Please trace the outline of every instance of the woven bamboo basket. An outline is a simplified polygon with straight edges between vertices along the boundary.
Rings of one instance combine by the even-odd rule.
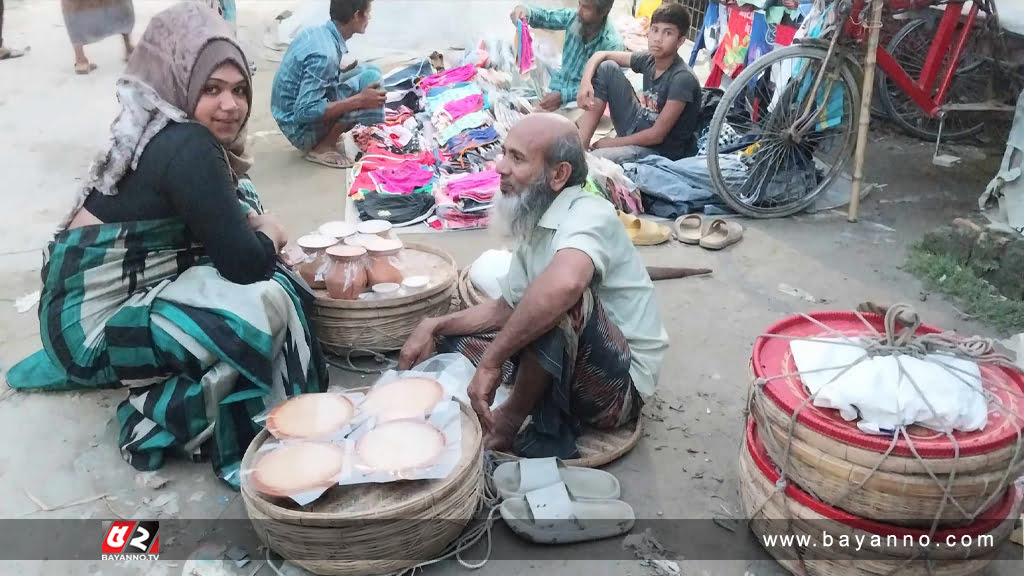
[[[600,430],[587,427],[577,441],[577,447],[580,453],[580,458],[565,461],[565,465],[578,467],[595,468],[606,465],[620,458],[633,449],[642,437],[642,418],[637,418],[633,424],[613,430]],[[509,453],[495,452],[498,456],[512,460],[518,460],[519,456]]]
[[[892,438],[862,434],[853,422],[845,422],[836,410],[816,407],[809,403],[799,408],[809,394],[797,374],[787,340],[762,338],[756,342],[752,367],[756,378],[774,378],[762,386],[754,384],[751,391],[750,409],[762,432],[762,439],[773,460],[785,464],[788,477],[813,496],[855,515],[904,526],[929,527],[938,515],[943,527],[966,525],[985,505],[997,500],[1024,468],[1024,448],[1021,444],[1020,428],[1024,418],[1024,380],[1004,369],[982,366],[982,380],[1013,418],[991,409],[987,429],[974,433],[956,433],[959,455],[946,436],[915,426],[907,430],[915,446],[900,438],[891,454],[885,455]],[[845,327],[844,335],[861,334],[868,329],[849,312],[812,313],[811,318],[830,326]],[[826,333],[806,320],[796,317],[784,320],[768,330],[769,334],[823,337]],[[879,315],[864,315],[870,323],[883,322]],[[943,488],[948,487],[955,504],[944,497]],[[787,442],[790,446],[788,462],[784,462]],[[922,332],[938,332],[933,328],[921,326]],[[800,409],[794,423],[791,415]]]
[[[741,495],[751,529],[762,543],[765,536],[791,535],[810,538],[801,546],[766,546],[766,550],[789,571],[800,576],[880,576],[892,574],[903,576],[964,576],[982,574],[1010,534],[1014,518],[1021,510],[1021,494],[1014,488],[969,527],[938,531],[925,542],[925,548],[919,548],[928,531],[888,525],[857,517],[829,506],[791,484],[780,490],[777,485],[780,475],[757,433],[757,425],[750,419],[739,459]],[[861,548],[837,546],[844,535],[852,542],[864,542]],[[992,535],[993,546],[982,540],[981,535]],[[950,536],[958,546],[948,546]],[[963,545],[965,536],[971,538],[967,545]]]
[[[458,280],[458,292],[460,303],[460,308],[463,310],[480,304],[489,299],[487,295],[480,291],[471,281],[469,275],[469,267],[460,272]]]
[[[319,290],[310,317],[316,335],[325,350],[336,355],[344,355],[353,350],[388,352],[400,349],[420,321],[426,318],[444,315],[450,311],[453,299],[456,295],[458,274],[454,259],[451,255],[437,248],[417,243],[405,243],[406,276],[429,276],[430,282],[425,290],[411,295],[381,300],[362,300],[348,301],[330,299],[325,290]]]
[[[476,511],[483,493],[482,431],[475,415],[467,406],[462,405],[462,457],[455,470],[445,479],[410,481],[333,487],[316,501],[302,508],[290,500],[267,498],[255,491],[247,477],[243,476],[241,492],[248,515],[260,540],[283,557],[309,571],[321,575],[378,575],[406,569],[436,556],[458,538]],[[246,469],[263,443],[270,438],[265,429],[251,443],[243,459],[242,469]]]

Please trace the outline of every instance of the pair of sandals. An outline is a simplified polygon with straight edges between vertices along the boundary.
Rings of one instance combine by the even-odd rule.
[[[744,229],[738,222],[717,218],[706,224],[700,214],[690,214],[678,218],[674,224],[676,238],[684,244],[697,245],[709,250],[720,250],[740,241],[743,237]]]
[[[631,531],[637,517],[630,505],[620,500],[620,484],[613,475],[600,470],[567,466],[558,458],[541,458],[507,462],[498,466],[493,475],[493,483],[502,499],[499,511],[506,524],[520,537],[539,544],[561,544],[597,540],[617,536]]]

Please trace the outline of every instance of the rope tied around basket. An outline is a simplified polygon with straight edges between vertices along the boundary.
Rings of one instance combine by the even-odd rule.
[[[871,303],[859,305],[855,315],[867,328],[869,333],[852,336],[840,332],[805,314],[799,316],[823,330],[823,336],[801,337],[764,333],[761,337],[797,341],[826,342],[833,344],[860,347],[867,353],[846,366],[838,366],[755,378],[750,385],[745,412],[751,413],[758,392],[771,381],[791,378],[813,373],[834,372],[830,380],[802,401],[789,417],[785,446],[776,487],[749,516],[752,520],[775,495],[783,492],[791,476],[791,452],[797,422],[802,411],[817,398],[819,394],[860,363],[877,356],[894,356],[901,380],[905,378],[912,386],[933,415],[939,414],[899,359],[905,355],[938,365],[974,391],[983,395],[987,403],[1009,419],[1018,421],[1014,453],[997,487],[975,511],[965,510],[952,493],[960,463],[961,452],[959,443],[951,432],[944,432],[953,448],[953,467],[944,483],[919,453],[905,425],[898,426],[894,431],[888,448],[879,460],[859,482],[849,485],[826,504],[836,508],[852,494],[865,486],[891,456],[902,436],[913,456],[927,475],[941,490],[942,498],[929,530],[929,540],[933,539],[949,503],[970,523],[991,506],[1013,481],[1012,473],[1022,462],[1024,443],[1020,421],[1024,418],[1008,410],[1001,399],[981,385],[970,382],[965,377],[978,378],[958,368],[935,360],[935,355],[969,361],[982,365],[990,365],[1022,373],[1011,358],[996,351],[994,340],[975,336],[964,338],[951,332],[918,334],[923,321],[911,305],[903,304],[886,307]],[[932,574],[931,549],[918,545],[915,553],[890,572],[890,576],[924,555],[928,574]],[[883,315],[884,333],[880,333],[864,316],[863,312]],[[996,384],[995,387],[1017,397],[1024,397],[1024,393]],[[787,523],[792,525],[793,515],[790,509],[790,498],[785,498]],[[804,565],[803,554],[798,554],[799,562]]]

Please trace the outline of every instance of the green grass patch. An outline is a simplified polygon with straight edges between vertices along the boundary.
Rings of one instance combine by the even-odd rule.
[[[965,313],[994,326],[1005,335],[1024,332],[1024,302],[1005,298],[994,286],[978,276],[970,269],[960,265],[950,255],[930,253],[918,246],[912,246],[908,253],[907,270],[920,278],[928,290],[948,295],[958,301],[960,309]]]

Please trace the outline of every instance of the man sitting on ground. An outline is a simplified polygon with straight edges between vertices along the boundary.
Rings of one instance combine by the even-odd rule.
[[[682,5],[665,3],[653,13],[648,38],[649,50],[643,53],[615,52],[599,52],[587,63],[578,96],[579,104],[586,112],[580,122],[580,136],[584,145],[592,149],[595,154],[618,163],[630,162],[649,155],[658,155],[674,160],[695,155],[697,150],[696,131],[701,101],[701,87],[693,71],[678,54],[690,25],[690,15]],[[604,138],[590,145],[592,138],[607,105],[617,136]],[[633,71],[643,75],[643,96],[639,99],[620,66],[630,66]]]
[[[347,168],[353,164],[354,142],[346,147],[342,136],[357,124],[372,125],[383,121],[386,93],[378,88],[382,73],[376,66],[353,66],[343,74],[340,62],[347,52],[346,41],[356,34],[364,34],[370,18],[372,0],[330,0],[330,21],[321,26],[306,28],[294,39],[284,57],[274,80],[271,98],[272,113],[284,135],[295,147],[306,153],[306,160],[336,168]]]
[[[578,10],[564,9],[549,10],[535,7],[517,6],[510,16],[514,24],[525,18],[529,26],[539,29],[565,31],[561,68],[552,76],[548,93],[544,95],[539,104],[542,110],[550,112],[576,100],[577,93],[586,63],[598,51],[619,51],[624,49],[621,38],[608,17],[615,0],[580,0]]]
[[[575,441],[583,425],[610,430],[630,423],[638,417],[644,398],[653,393],[668,341],[649,277],[611,203],[581,190],[587,176],[586,156],[573,123],[558,115],[536,114],[525,117],[509,131],[497,169],[502,179],[492,216],[495,224],[516,245],[508,274],[501,282],[503,297],[451,315],[423,320],[400,351],[399,367],[405,370],[432,356],[440,336],[440,351],[462,353],[478,367],[467,392],[486,432],[485,446],[499,450],[513,449],[523,457],[577,457]],[[490,408],[499,384],[514,383],[509,399],[494,411]],[[532,416],[530,425],[519,431],[527,416]]]

